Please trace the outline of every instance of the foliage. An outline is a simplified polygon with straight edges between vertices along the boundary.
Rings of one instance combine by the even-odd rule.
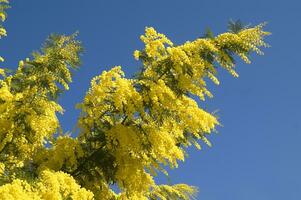
[[[141,37],[146,46],[143,50],[134,52],[134,57],[142,63],[143,67],[136,77],[131,79],[126,78],[120,66],[115,67],[92,79],[91,86],[82,103],[77,106],[81,111],[78,121],[79,133],[78,138],[62,134],[57,116],[64,111],[57,101],[58,97],[64,90],[68,90],[68,85],[72,80],[71,70],[80,67],[81,43],[76,40],[76,34],[70,36],[60,35],[52,35],[48,38],[40,51],[34,52],[31,58],[20,61],[17,70],[9,75],[4,69],[0,69],[1,78],[0,83],[0,199],[7,199],[152,199],[174,199],[185,200],[194,198],[197,188],[183,184],[169,185],[158,185],[154,179],[158,172],[166,173],[167,167],[176,168],[179,161],[184,161],[187,154],[185,149],[193,144],[200,149],[199,139],[210,146],[207,136],[214,131],[219,122],[215,115],[199,107],[196,97],[203,101],[212,95],[206,86],[206,80],[211,79],[215,84],[219,84],[216,67],[218,65],[225,69],[235,77],[238,76],[235,70],[234,55],[238,55],[246,63],[250,62],[248,57],[251,52],[262,53],[259,47],[267,47],[262,38],[270,33],[263,31],[264,23],[252,28],[234,28],[232,32],[227,32],[214,37],[212,32],[207,31],[207,36],[176,46],[164,35],[149,27]],[[1,0],[0,16],[3,22],[6,16],[7,1]],[[113,185],[118,185],[119,193],[112,191]],[[4,28],[0,28],[0,35],[5,36],[6,32]]]

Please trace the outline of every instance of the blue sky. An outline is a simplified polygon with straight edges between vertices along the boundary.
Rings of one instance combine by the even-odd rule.
[[[213,148],[205,148],[200,151],[189,149],[190,155],[186,163],[180,164],[180,168],[170,174],[172,183],[183,182],[200,187],[198,199],[209,200],[297,200],[301,199],[301,144],[301,105],[300,78],[301,70],[299,62],[300,54],[300,35],[301,3],[296,0],[279,1],[265,0],[244,1],[240,0],[213,0],[209,1],[197,0],[180,1],[180,0],[151,1],[133,0],[129,1],[79,0],[51,0],[46,1],[30,0],[17,0],[12,2],[12,9],[8,10],[9,16],[5,24],[9,36],[1,40],[0,50],[2,56],[6,58],[5,67],[15,68],[19,60],[27,57],[33,50],[38,49],[46,37],[53,32],[69,34],[79,30],[79,38],[83,43],[85,50],[82,67],[75,75],[69,91],[59,100],[66,110],[64,116],[60,118],[65,131],[70,130],[74,127],[78,113],[74,108],[75,104],[80,102],[89,86],[89,82],[92,77],[115,65],[121,65],[128,76],[137,70],[138,63],[132,58],[132,52],[143,47],[138,38],[143,32],[145,26],[153,26],[160,32],[164,33],[176,44],[199,37],[207,27],[211,27],[214,33],[220,33],[226,30],[227,21],[231,18],[255,25],[265,21],[269,22],[265,29],[273,33],[267,40],[272,47],[264,50],[266,56],[252,56],[252,65],[247,65],[239,62],[238,71],[240,76],[237,80],[221,70],[220,76],[221,86],[209,86],[215,97],[201,104],[210,111],[218,109],[221,122],[224,126],[218,128],[219,133],[211,136]],[[166,181],[166,177],[159,180]]]

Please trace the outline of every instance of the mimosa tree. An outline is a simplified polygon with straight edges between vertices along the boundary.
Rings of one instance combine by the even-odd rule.
[[[203,101],[212,96],[205,83],[210,79],[218,86],[217,68],[223,68],[236,77],[234,56],[238,56],[248,64],[250,52],[263,54],[259,48],[267,46],[262,38],[270,33],[263,31],[264,23],[254,27],[237,27],[233,23],[228,32],[215,36],[211,33],[180,45],[175,45],[164,35],[149,26],[145,30],[145,34],[140,37],[146,48],[134,52],[135,59],[142,63],[143,67],[134,78],[127,78],[119,65],[92,78],[90,88],[77,108],[82,110],[77,123],[79,135],[75,137],[62,133],[57,115],[63,113],[63,109],[57,101],[61,93],[69,89],[68,85],[72,80],[71,70],[80,68],[81,43],[76,39],[76,35],[51,35],[40,50],[33,53],[30,57],[20,61],[17,70],[11,73],[0,67],[0,199],[105,199],[141,200],[146,199],[174,199],[185,200],[193,198],[197,188],[185,184],[163,185],[155,182],[154,178],[159,171],[167,174],[167,168],[177,168],[179,162],[185,160],[187,147],[193,145],[200,149],[202,144],[211,145],[207,138],[219,124],[217,116],[201,108],[197,103],[198,99]],[[0,17],[3,22],[6,18],[7,0],[1,0]],[[1,26],[0,31],[1,37],[6,36],[6,30]],[[114,192],[113,187],[118,187],[119,192]]]

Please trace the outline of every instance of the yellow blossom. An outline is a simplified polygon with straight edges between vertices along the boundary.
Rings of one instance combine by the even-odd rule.
[[[134,78],[127,78],[119,65],[93,78],[84,99],[77,107],[81,110],[76,131],[71,134],[64,134],[57,115],[63,113],[63,109],[58,102],[59,93],[69,89],[69,84],[72,80],[71,69],[76,69],[80,64],[81,44],[75,38],[76,34],[70,36],[60,35],[51,35],[41,50],[34,53],[32,57],[20,61],[16,72],[6,75],[4,69],[0,68],[1,79],[0,86],[0,200],[36,200],[40,199],[59,200],[67,199],[80,200],[102,199],[107,200],[137,200],[160,199],[165,200],[174,199],[189,200],[197,192],[196,188],[184,184],[168,185],[159,185],[155,178],[160,171],[167,175],[167,167],[176,168],[180,162],[185,162],[188,147],[192,145],[201,150],[201,143],[212,146],[207,136],[216,130],[219,123],[216,115],[202,108],[195,97],[205,101],[207,97],[213,97],[207,86],[208,79],[219,85],[217,64],[237,78],[235,64],[233,55],[238,55],[245,63],[250,63],[249,55],[251,51],[262,55],[260,48],[269,46],[262,39],[270,33],[263,31],[264,23],[252,28],[248,28],[236,33],[227,32],[211,38],[199,38],[176,46],[163,34],[150,27],[146,27],[145,32],[140,38],[145,45],[144,49],[134,51],[134,59],[142,61],[143,67]],[[4,21],[7,17],[4,11],[7,0],[0,0],[0,20]],[[6,35],[5,29],[0,27],[0,37]],[[114,192],[113,185],[118,187],[119,192]]]

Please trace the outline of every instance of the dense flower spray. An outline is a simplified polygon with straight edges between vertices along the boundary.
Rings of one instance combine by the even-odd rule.
[[[217,78],[217,65],[236,77],[234,55],[239,56],[244,62],[249,63],[249,53],[263,54],[259,48],[268,46],[262,39],[270,33],[263,31],[264,24],[249,28],[236,28],[217,36],[204,37],[176,46],[164,35],[149,26],[145,30],[145,34],[140,37],[146,48],[134,51],[134,57],[143,64],[143,68],[131,79],[127,78],[119,65],[92,79],[90,88],[81,103],[77,106],[81,111],[78,121],[79,136],[73,137],[62,133],[57,115],[64,111],[57,101],[59,95],[69,88],[68,84],[73,80],[70,70],[80,67],[81,43],[76,40],[76,34],[70,36],[60,35],[50,35],[41,50],[34,52],[31,58],[27,58],[19,62],[19,66],[15,72],[9,73],[4,67],[0,69],[0,199],[47,199],[51,200],[70,199],[86,200],[90,199],[153,200],[159,199],[164,200],[174,199],[185,200],[193,198],[197,188],[185,184],[161,185],[155,182],[154,178],[159,171],[167,174],[166,168],[178,168],[178,162],[186,160],[186,148],[192,145],[201,148],[200,141],[210,146],[207,136],[214,131],[219,122],[215,115],[201,108],[197,102],[197,98],[203,101],[208,97],[213,96],[206,86],[206,81],[211,80],[216,84],[220,84]],[[5,21],[8,1],[0,0],[0,20]],[[0,26],[0,37],[6,36],[6,30]],[[119,193],[112,191],[113,184],[119,188]],[[0,56],[0,62],[5,60]]]

